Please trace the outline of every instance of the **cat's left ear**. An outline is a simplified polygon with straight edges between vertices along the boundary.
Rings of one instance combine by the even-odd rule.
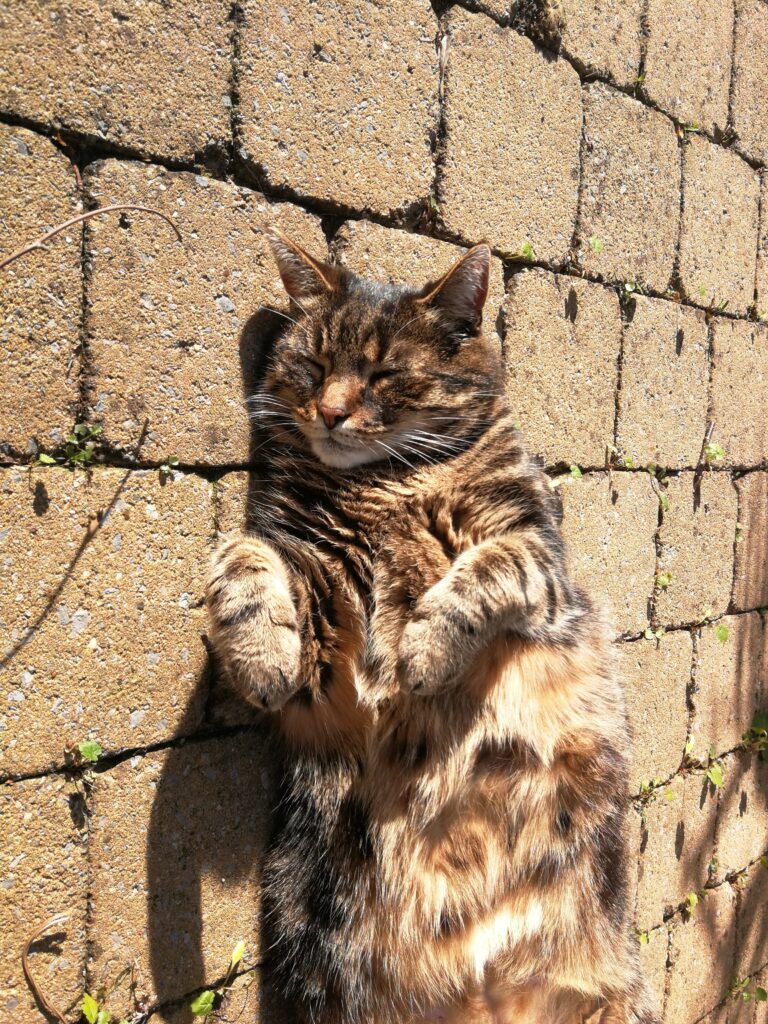
[[[319,260],[312,256],[277,228],[271,226],[266,233],[272,249],[284,287],[291,298],[297,300],[302,298],[337,291],[340,285],[341,273],[339,268]]]
[[[418,303],[441,308],[458,319],[480,326],[483,308],[488,292],[490,264],[490,250],[487,244],[481,243],[468,250],[448,271],[441,279],[427,285]]]

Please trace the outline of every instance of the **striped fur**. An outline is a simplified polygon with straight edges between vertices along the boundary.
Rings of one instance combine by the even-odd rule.
[[[321,1024],[418,1024],[429,1021],[507,1024],[575,1024],[602,1006],[605,1024],[658,1024],[641,979],[628,929],[625,833],[627,731],[621,691],[613,672],[605,628],[565,570],[558,501],[541,469],[527,455],[501,394],[498,350],[481,331],[480,315],[487,285],[488,249],[477,246],[441,279],[418,291],[366,282],[313,259],[280,235],[273,240],[294,320],[278,341],[254,407],[268,443],[270,471],[250,512],[250,533],[220,546],[207,590],[212,642],[230,681],[248,700],[272,713],[286,753],[279,819],[265,870],[264,891],[271,972],[306,1020]]]

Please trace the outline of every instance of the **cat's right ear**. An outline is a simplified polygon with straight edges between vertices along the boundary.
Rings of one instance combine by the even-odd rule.
[[[339,289],[341,274],[339,268],[314,258],[277,228],[271,227],[265,232],[275,257],[283,284],[289,296],[298,302],[303,298],[334,292]]]

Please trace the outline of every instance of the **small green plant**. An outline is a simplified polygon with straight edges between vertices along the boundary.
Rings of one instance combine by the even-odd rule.
[[[715,627],[714,632],[716,637],[720,643],[726,643],[729,637],[729,627],[724,623],[720,623]]]
[[[723,460],[726,454],[724,449],[719,443],[710,441],[705,444],[703,449],[705,458],[708,464]]]
[[[686,898],[686,908],[691,912],[697,907],[699,900],[698,894],[694,892],[690,892]]]
[[[645,294],[642,285],[635,281],[623,281],[620,287],[620,299],[622,303],[626,303],[634,299],[639,295],[641,296]]]
[[[721,313],[725,312],[729,304],[729,299],[724,299],[719,302],[715,308],[715,313]]]
[[[190,1002],[190,1010],[195,1016],[204,1017],[208,1016],[213,1012],[218,994],[212,990],[204,990]]]
[[[705,298],[706,294],[706,287],[702,284],[700,284],[697,290],[699,297],[704,298]]]
[[[86,740],[78,743],[77,747],[81,760],[88,763],[96,763],[101,755],[102,749],[99,743],[94,740]]]
[[[100,1007],[96,999],[88,993],[85,993],[82,998],[81,1009],[82,1015],[89,1024],[109,1024],[115,1020],[109,1011]],[[122,1019],[117,1024],[127,1024],[126,1020]]]
[[[159,471],[163,480],[172,477],[179,464],[179,459],[175,456],[168,456],[165,462],[159,467]]]
[[[590,247],[595,254],[599,254],[603,252],[605,247],[603,241],[596,236],[597,235],[592,235],[589,239],[589,243]]]
[[[644,632],[644,637],[649,640],[660,640],[665,634],[665,630],[663,627],[659,627],[655,630],[648,626]]]
[[[576,464],[571,464],[569,468],[569,472],[571,477],[575,479],[580,479],[583,475],[582,471]]]
[[[729,994],[733,1000],[748,1002],[752,1000],[756,1002],[764,1002],[768,1001],[768,994],[765,989],[756,985],[753,993],[749,988],[750,982],[750,978],[746,977],[742,978],[735,977],[732,981],[729,990]]]
[[[666,590],[671,584],[673,577],[671,571],[663,571],[665,572],[658,573],[656,577],[656,584],[659,590]]]
[[[533,261],[535,257],[534,249],[530,241],[526,240],[522,245],[520,249],[520,256],[525,260],[529,262]]]
[[[719,761],[712,761],[706,772],[707,777],[711,783],[716,789],[720,787],[724,780],[724,773],[722,765]]]
[[[768,760],[768,713],[764,712],[757,712],[754,716],[749,730],[743,735],[742,739],[743,745],[759,753],[760,759],[764,761]],[[768,866],[767,860],[765,866]]]
[[[64,446],[52,456],[42,452],[37,456],[36,463],[42,465],[62,465],[71,468],[87,468],[93,463],[97,439],[102,433],[102,426],[81,423],[76,423],[66,438]]]
[[[646,73],[645,69],[640,71],[635,80],[636,85],[641,85],[645,82]]]
[[[191,1012],[198,1017],[206,1017],[212,1014],[216,1009],[222,1005],[232,985],[233,976],[245,953],[246,947],[245,941],[241,940],[234,947],[231,954],[228,968],[220,990],[207,989],[199,993],[189,1004]]]

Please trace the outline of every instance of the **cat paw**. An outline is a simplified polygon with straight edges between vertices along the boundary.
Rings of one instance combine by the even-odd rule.
[[[249,702],[263,709],[278,710],[300,687],[301,640],[295,605],[290,589],[288,573],[278,554],[256,538],[242,537],[224,542],[215,554],[206,592],[210,638],[218,658],[234,688]]]
[[[471,652],[471,647],[469,634],[460,614],[433,592],[437,590],[438,585],[424,595],[417,604],[411,619],[404,629],[398,652],[397,677],[401,690],[420,695],[430,695],[454,683],[465,668]]]

